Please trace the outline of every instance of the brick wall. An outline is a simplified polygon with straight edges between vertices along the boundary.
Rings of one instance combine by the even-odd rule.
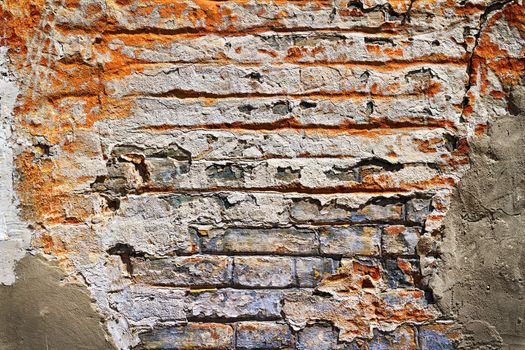
[[[451,349],[458,336],[457,324],[438,309],[429,282],[440,262],[441,224],[449,206],[450,193],[468,166],[468,137],[484,132],[487,114],[505,104],[505,84],[512,84],[523,68],[522,48],[500,47],[485,29],[500,25],[523,34],[519,2],[401,0],[325,1],[239,1],[133,0],[31,1],[6,2],[6,40],[13,49],[12,70],[20,74],[21,94],[16,112],[18,133],[26,142],[17,152],[18,188],[23,217],[33,224],[33,249],[60,262],[72,280],[88,285],[109,333],[118,348],[173,349]]]

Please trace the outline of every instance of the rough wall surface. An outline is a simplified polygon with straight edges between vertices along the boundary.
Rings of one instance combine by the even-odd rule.
[[[521,341],[522,262],[521,195],[505,198],[510,189],[524,187],[518,170],[523,164],[503,138],[505,127],[518,143],[523,132],[520,87],[524,66],[524,6],[522,1],[452,0],[271,1],[147,0],[4,0],[0,3],[3,82],[12,86],[0,95],[6,127],[0,133],[2,169],[0,203],[22,232],[0,231],[1,243],[7,243],[2,259],[1,284],[14,283],[14,262],[26,248],[58,263],[67,275],[64,282],[87,285],[111,342],[120,349],[406,349],[501,348]],[[498,278],[487,294],[497,304],[485,307],[478,300],[488,269]],[[486,182],[455,187],[472,164],[474,177],[487,176]],[[486,259],[506,245],[512,248],[508,259]],[[466,200],[471,185],[480,191],[473,204]],[[498,222],[511,228],[501,240]],[[494,187],[505,178],[516,182]],[[508,169],[504,177],[498,177],[498,169]],[[486,232],[479,244],[477,232]],[[483,214],[474,205],[489,209]]]

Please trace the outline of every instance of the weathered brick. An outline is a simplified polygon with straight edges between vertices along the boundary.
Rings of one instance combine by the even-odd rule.
[[[292,339],[292,335],[288,325],[283,323],[267,322],[242,322],[237,324],[236,345],[238,349],[246,350],[251,349],[284,349],[291,345]]]
[[[300,287],[315,287],[321,280],[325,275],[330,275],[335,273],[338,264],[335,260],[328,258],[307,257],[295,258],[295,267],[297,279],[297,282]]]
[[[407,221],[417,223],[423,224],[426,220],[430,212],[431,200],[422,198],[414,198],[407,202],[406,211]]]
[[[417,285],[421,279],[420,264],[418,259],[408,259],[397,257],[399,258],[385,259],[383,267],[383,272],[384,278],[390,288],[398,288],[413,287]]]
[[[429,325],[421,326],[418,333],[420,346],[422,350],[454,350],[457,348],[455,342],[459,337],[459,333],[454,325],[448,324],[431,324]]]
[[[401,326],[391,332],[384,332],[374,331],[374,338],[370,341],[368,345],[370,350],[413,350],[417,349],[415,331],[413,327],[407,326]]]
[[[234,257],[233,280],[234,284],[243,287],[288,287],[295,284],[295,268],[293,258],[287,257]]]
[[[203,252],[228,253],[258,253],[263,254],[314,255],[318,253],[318,244],[315,231],[306,229],[234,229],[203,231],[203,235],[201,238]]]
[[[139,334],[142,343],[142,347],[146,349],[153,349],[188,350],[192,349],[199,350],[214,350],[231,349],[234,341],[234,330],[232,326],[223,324],[213,323],[191,323],[185,326],[165,328],[158,328],[146,333]]]
[[[330,227],[323,227],[318,229],[320,241],[320,248],[321,254],[332,255],[340,255],[345,257],[349,257],[357,255],[365,255],[369,256],[378,255],[380,251],[381,235],[380,229],[376,227],[362,226],[332,226]]]
[[[335,330],[330,326],[326,325],[313,325],[305,328],[298,333],[297,339],[296,350],[318,350],[335,349],[337,342],[337,334]]]
[[[291,210],[291,215],[294,220],[298,222],[304,222],[315,223],[319,222],[340,223],[349,223],[353,222],[358,223],[380,221],[399,221],[403,220],[403,210],[404,206],[402,203],[384,204],[386,205],[368,204],[361,208],[350,208],[344,204],[340,204],[337,200],[333,200],[326,204],[322,204],[318,201],[314,199],[299,199],[294,201]]]
[[[211,256],[202,255],[198,256],[165,258],[163,259],[132,259],[133,275],[138,281],[150,284],[159,285],[200,287],[215,286],[222,286],[230,283],[232,276],[232,259],[224,256]]]
[[[222,289],[214,291],[204,291],[191,293],[186,300],[188,311],[187,317],[190,319],[223,319],[227,320],[242,319],[267,320],[277,319],[281,317],[281,301],[283,296],[283,292],[275,290],[245,290]]]
[[[400,225],[391,225],[385,227],[382,237],[382,246],[383,254],[404,255],[416,255],[416,249],[421,233],[421,228],[417,227],[408,227]]]
[[[178,320],[182,321],[186,319],[186,303],[185,301],[186,291],[178,289],[154,288],[142,286],[132,286],[117,293],[111,293],[109,302],[133,324],[142,325],[149,325],[164,321],[173,321]]]

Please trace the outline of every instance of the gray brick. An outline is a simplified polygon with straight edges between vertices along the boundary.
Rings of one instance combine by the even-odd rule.
[[[380,250],[380,245],[381,233],[380,229],[376,227],[360,226],[343,226],[339,227],[328,227],[319,229],[320,245],[321,254],[334,255],[341,255],[345,257],[349,257],[357,255],[375,256],[379,254]]]
[[[415,330],[409,326],[401,326],[396,329],[392,332],[384,333],[378,331],[374,331],[374,337],[369,343],[369,350],[416,350]]]
[[[306,257],[302,258],[296,258],[296,274],[299,287],[315,287],[321,280],[326,273],[330,275],[335,273],[337,266],[337,262],[332,259],[328,258]]]
[[[170,258],[149,260],[139,259],[132,259],[134,277],[139,281],[150,284],[159,285],[200,287],[207,286],[222,286],[230,283],[232,275],[231,271],[232,265],[231,258],[220,256],[210,256],[197,255],[188,257],[174,257]]]
[[[163,321],[185,320],[186,316],[186,308],[187,304],[185,300],[186,291],[178,289],[166,288],[156,288],[137,285],[133,285],[117,293],[111,293],[109,301],[114,309],[118,310],[122,315],[126,317],[131,324],[147,325],[151,325],[152,320]]]
[[[291,216],[294,221],[304,223],[332,222],[337,223],[355,223],[393,221],[400,221],[404,219],[404,205],[401,203],[393,203],[381,205],[377,204],[368,204],[361,208],[350,208],[344,203],[338,203],[336,199],[322,205],[319,200],[305,199],[300,199],[294,201],[291,207]]]
[[[184,326],[178,327],[155,329],[151,332],[145,333],[139,335],[144,349],[150,349],[191,350],[189,349],[202,350],[214,350],[231,349],[234,339],[234,331],[232,326],[228,325],[213,323],[191,323]]]
[[[414,198],[407,202],[406,209],[406,219],[410,222],[419,223],[423,224],[426,220],[430,211],[430,206],[431,200],[429,199]]]
[[[318,245],[316,235],[314,231],[305,229],[237,229],[217,230],[207,231],[201,239],[203,252],[226,253],[251,253],[270,254],[305,255],[318,253]]]
[[[188,312],[187,317],[191,319],[243,319],[250,318],[256,320],[271,320],[281,318],[281,301],[283,296],[283,292],[276,290],[246,290],[220,289],[222,290],[211,291],[193,292],[187,297],[186,301]]]
[[[384,269],[383,270],[384,279],[390,288],[403,288],[416,286],[421,278],[419,259],[406,259],[397,257],[396,259],[386,259],[383,264]]]
[[[459,334],[458,330],[456,329],[455,325],[445,324],[429,324],[421,327],[419,331],[419,342],[421,350],[455,350],[456,347],[452,339],[457,339]]]
[[[292,336],[288,325],[279,323],[269,322],[242,322],[237,325],[236,345],[238,349],[282,349],[290,345],[292,341]]]
[[[331,326],[319,325],[315,325],[313,326],[307,327],[300,331],[298,335],[296,347],[297,350],[322,350],[335,349],[337,342],[337,334]]]
[[[382,248],[384,254],[407,255],[412,255],[416,254],[416,247],[421,234],[421,228],[417,227],[408,227],[400,225],[392,225],[384,228],[384,232],[382,238]]]
[[[293,285],[295,281],[294,260],[290,257],[235,257],[234,261],[233,280],[236,285],[247,287],[288,287]]]

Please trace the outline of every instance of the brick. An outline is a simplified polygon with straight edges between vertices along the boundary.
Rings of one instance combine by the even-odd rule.
[[[238,349],[246,350],[249,349],[282,349],[291,345],[292,339],[292,335],[288,325],[282,323],[268,322],[242,322],[237,324],[236,345]]]
[[[283,296],[282,292],[275,290],[245,290],[221,289],[216,291],[205,291],[192,293],[187,297],[186,302],[189,310],[187,316],[190,319],[218,319],[231,320],[240,319],[271,320],[281,318],[281,301]]]
[[[320,325],[313,325],[305,328],[298,333],[297,339],[296,350],[318,350],[335,349],[337,342],[337,334],[334,329],[330,326]]]
[[[369,343],[369,350],[417,350],[415,331],[412,327],[408,326],[401,326],[391,332],[384,332],[374,331],[374,337]]]
[[[142,286],[132,286],[118,293],[112,293],[109,300],[116,310],[128,319],[130,323],[138,325],[150,325],[153,323],[165,321],[174,321],[178,320],[182,321],[186,319],[186,300],[185,302],[186,291],[177,289],[154,288]]]
[[[220,256],[193,256],[189,257],[177,257],[161,259],[132,259],[133,273],[136,280],[145,283],[157,285],[202,287],[215,286],[223,286],[231,283],[232,273],[232,262],[231,258]]]
[[[455,342],[459,338],[459,334],[454,325],[446,324],[431,324],[429,325],[421,326],[418,333],[419,337],[419,341],[421,350],[456,350]]]
[[[234,257],[233,280],[234,284],[243,287],[289,287],[295,285],[295,268],[293,258],[287,257]]]
[[[384,254],[401,255],[415,255],[418,242],[421,235],[421,228],[417,227],[408,227],[400,225],[391,225],[385,227],[382,237],[382,249]]]
[[[416,198],[410,200],[407,204],[407,212],[406,217],[409,222],[419,223],[423,224],[426,220],[430,212],[431,201],[430,199]]]
[[[234,331],[232,326],[223,324],[213,323],[191,323],[182,327],[159,328],[153,330],[139,335],[143,348],[150,349],[191,350],[189,349],[202,350],[214,350],[231,349],[234,339]]]
[[[301,258],[295,258],[295,271],[296,269],[297,282],[300,287],[315,287],[321,280],[325,275],[331,275],[335,273],[337,267],[337,263],[334,259],[327,258],[307,257]]]
[[[334,226],[332,227],[324,227],[319,229],[320,247],[321,254],[332,255],[340,255],[346,257],[351,257],[357,255],[362,255],[371,256],[378,255],[380,251],[381,232],[379,228],[366,226]]]
[[[400,203],[387,204],[383,205],[369,204],[361,208],[352,209],[343,204],[339,204],[337,199],[325,204],[320,204],[318,201],[310,199],[300,199],[295,200],[291,208],[291,215],[295,222],[320,223],[326,222],[331,223],[357,223],[383,221],[399,221],[403,220],[403,211],[404,205]]]
[[[383,269],[384,278],[390,288],[400,288],[413,287],[418,285],[421,279],[419,259],[411,259],[401,258],[388,259],[384,260]]]
[[[201,238],[203,252],[228,253],[257,253],[261,254],[314,255],[318,253],[318,244],[315,231],[306,229],[294,229],[232,229],[207,231]]]
[[[190,169],[190,165],[189,161],[180,161],[169,158],[147,158],[144,162],[148,172],[150,181],[157,186],[172,186],[176,183],[178,178],[183,174],[189,173]]]

